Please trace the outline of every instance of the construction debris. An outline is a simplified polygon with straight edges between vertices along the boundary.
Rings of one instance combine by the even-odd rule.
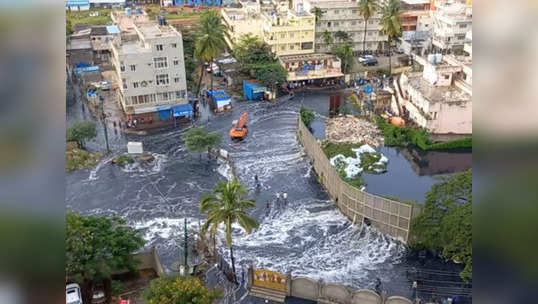
[[[336,142],[345,142],[362,143],[377,147],[384,144],[383,136],[381,132],[377,127],[375,123],[349,115],[345,115],[332,118],[326,120],[326,136],[329,141]]]

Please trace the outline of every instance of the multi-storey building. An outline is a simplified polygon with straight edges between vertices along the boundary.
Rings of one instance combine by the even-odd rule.
[[[323,32],[328,31],[333,34],[334,44],[341,42],[334,35],[338,31],[346,32],[351,40],[355,51],[359,51],[363,50],[365,22],[359,12],[357,0],[295,0],[294,7],[303,6],[305,11],[310,11],[315,7],[320,8],[324,13],[316,23],[316,37],[315,42],[316,48],[316,52],[330,52],[330,48],[325,42],[322,35]],[[366,44],[365,48],[369,50],[385,49],[388,37],[381,32],[380,15],[379,13],[367,20]]]
[[[402,12],[401,16],[402,31],[413,31],[417,30],[418,20],[422,17],[429,16],[430,8],[430,4],[435,0],[401,0],[403,13]]]
[[[466,33],[472,29],[472,5],[470,1],[464,2],[457,0],[447,0],[443,1],[436,1],[432,15],[433,22],[432,43],[436,50],[443,51],[458,51],[463,50],[465,41]]]
[[[178,31],[164,22],[150,22],[146,15],[121,13],[114,12],[112,18],[118,25],[121,31],[121,40],[112,46],[112,62],[115,68],[119,82],[119,99],[124,111],[130,119],[143,123],[171,120],[189,108],[187,94],[182,37]]]
[[[221,13],[223,24],[225,24],[227,28],[227,35],[224,36],[227,44],[230,49],[233,49],[233,45],[238,42],[241,36],[248,34],[256,36],[263,40],[262,32],[263,24],[263,20],[261,17],[261,8],[258,2],[244,1],[240,3],[242,8],[225,8],[221,9]]]
[[[272,51],[278,56],[307,54],[314,53],[315,35],[315,17],[310,13],[300,9],[298,11],[289,9],[284,11],[274,10],[266,12],[262,12],[263,28],[262,34],[264,42],[271,46]]]

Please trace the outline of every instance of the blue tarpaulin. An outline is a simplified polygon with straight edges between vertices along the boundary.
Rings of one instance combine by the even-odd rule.
[[[89,0],[70,0],[66,1],[66,6],[88,6],[90,5]]]
[[[158,113],[158,116],[160,120],[167,120],[171,118],[171,106],[157,106],[156,109]]]
[[[86,62],[82,61],[75,63],[75,67],[78,68],[87,67],[90,65]]]
[[[120,30],[118,26],[116,25],[109,25],[111,26],[106,26],[106,27],[108,34],[119,34],[120,32]]]
[[[173,111],[173,116],[175,117],[190,116],[188,117],[193,116],[193,108],[191,104],[183,104],[179,105],[176,105],[172,107]]]
[[[99,71],[99,66],[90,66],[86,67],[78,67],[74,69],[75,74],[81,74],[83,72]]]
[[[267,87],[262,87],[256,84],[245,81],[243,81],[243,90],[247,100],[257,100],[263,97],[264,92],[267,91]]]

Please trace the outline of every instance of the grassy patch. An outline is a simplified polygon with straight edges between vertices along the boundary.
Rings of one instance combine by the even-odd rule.
[[[357,94],[354,93],[348,97],[349,102],[358,110],[360,111],[359,98],[357,95]]]
[[[381,154],[377,152],[374,153],[370,152],[365,152],[360,155],[361,161],[361,165],[364,171],[364,172],[373,173],[380,173],[375,170],[386,170],[386,165],[385,163],[381,164],[376,164],[381,158]]]
[[[327,141],[323,141],[322,148],[328,158],[331,158],[339,154],[341,154],[345,156],[346,157],[355,157],[356,153],[352,151],[352,148],[358,148],[364,144],[360,143],[351,143],[347,142],[341,143],[335,143]]]
[[[349,184],[355,187],[360,189],[361,188],[365,185],[364,181],[361,176],[362,175],[358,174],[352,178],[348,178],[346,173],[345,170],[346,165],[342,162],[336,164],[335,168],[338,173],[343,180]]]
[[[93,9],[86,11],[66,11],[66,20],[68,24],[71,24],[73,31],[75,25],[79,23],[87,23],[91,25],[104,25],[112,21],[110,15],[113,9],[102,8],[97,9]],[[95,12],[99,12],[98,16],[90,16],[90,14]]]
[[[301,105],[300,111],[300,115],[301,119],[307,128],[308,127],[309,127],[313,119],[314,119],[315,115],[312,109],[302,106]]]
[[[112,162],[115,164],[122,165],[128,163],[134,163],[135,161],[134,157],[128,154],[123,154],[119,156],[115,158],[114,158]]]
[[[70,147],[70,148],[66,150],[66,171],[70,171],[75,170],[92,167],[98,162],[102,155],[98,152],[92,153],[86,150],[74,147]]]
[[[427,131],[424,129],[415,129],[393,125],[389,123],[381,117],[377,117],[377,124],[381,131],[385,139],[385,144],[389,146],[404,146],[413,145],[418,147],[423,150],[438,150],[443,149],[466,148],[472,148],[472,137],[470,137],[444,142],[432,142]]]

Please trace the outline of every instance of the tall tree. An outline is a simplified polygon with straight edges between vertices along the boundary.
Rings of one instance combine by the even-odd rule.
[[[321,33],[322,39],[327,46],[328,50],[331,46],[331,45],[334,41],[334,39],[332,33],[327,30]]]
[[[287,71],[278,63],[274,63],[272,64],[268,64],[264,66],[257,69],[256,76],[257,80],[264,85],[271,88],[273,92],[278,86],[286,81]]]
[[[472,168],[467,171],[458,173],[452,175],[444,181],[433,185],[426,195],[426,199],[423,212],[412,221],[412,236],[410,245],[415,248],[423,248],[441,251],[444,258],[451,260],[455,260],[465,263],[465,268],[460,275],[465,280],[472,278]]]
[[[66,267],[68,276],[81,284],[84,303],[91,303],[93,284],[95,280],[104,280],[109,283],[111,275],[114,271],[127,269],[132,271],[136,270],[136,262],[133,258],[133,254],[145,244],[138,231],[125,225],[125,221],[118,217],[104,217],[91,215],[85,216],[70,211],[66,216]]]
[[[222,291],[215,289],[209,289],[201,283],[201,281],[197,278],[185,277],[177,277],[165,276],[152,280],[149,287],[144,291],[144,297],[148,304],[174,304],[181,303],[204,304],[212,304],[216,300],[222,297]]]
[[[349,41],[350,37],[348,33],[340,30],[335,33],[335,37],[341,41],[339,42],[344,42]]]
[[[319,22],[322,17],[324,13],[322,9],[318,7],[315,7],[311,9],[311,13],[315,16],[315,19],[316,23],[320,23]]]
[[[208,159],[210,156],[210,152],[213,147],[217,147],[220,143],[221,139],[221,134],[217,132],[210,132],[206,131],[202,125],[201,127],[194,127],[190,129],[184,134],[183,139],[188,150],[193,151],[200,152],[200,160],[201,158],[201,152],[207,149],[208,155]]]
[[[400,18],[402,7],[400,0],[387,0],[382,8],[382,14],[381,18],[382,30],[384,34],[388,36],[388,40],[389,52],[391,51],[393,41],[402,35],[402,28]],[[391,55],[389,54],[389,67],[390,75],[392,75]]]
[[[340,45],[335,45],[333,48],[333,53],[340,58],[342,66],[342,71],[344,74],[349,73],[352,67],[354,62],[353,57],[353,46],[348,42],[345,43]]]
[[[197,95],[199,94],[204,71],[204,62],[209,62],[211,70],[211,89],[213,89],[213,59],[218,56],[225,46],[224,36],[227,28],[222,23],[216,10],[208,10],[203,12],[200,18],[200,22],[196,28],[197,39],[195,43],[195,55],[200,61],[200,67],[201,69]]]
[[[256,203],[253,199],[243,198],[248,190],[242,185],[238,179],[234,178],[233,180],[227,181],[220,181],[215,187],[212,193],[204,195],[201,199],[200,204],[200,211],[207,214],[207,219],[202,228],[204,233],[209,229],[216,231],[220,224],[224,224],[225,228],[226,243],[230,250],[230,256],[232,264],[232,268],[234,279],[236,274],[235,261],[233,253],[232,234],[232,224],[237,223],[248,233],[259,226],[259,222],[245,211],[249,208],[255,207]]]
[[[378,8],[378,6],[376,2],[376,0],[360,0],[358,4],[359,14],[363,17],[364,21],[364,26],[363,47],[363,51],[364,53],[366,47],[367,25],[369,19],[374,15]]]

